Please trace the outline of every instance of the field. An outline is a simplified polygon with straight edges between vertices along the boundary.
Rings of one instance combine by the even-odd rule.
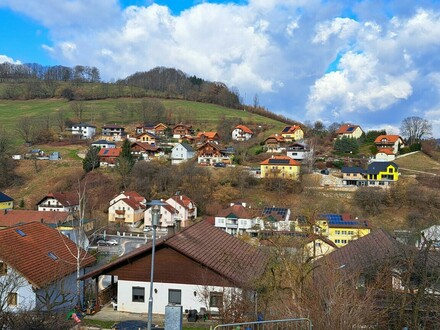
[[[396,159],[394,162],[399,166],[399,171],[403,174],[408,174],[406,175],[415,174],[422,174],[419,172],[425,172],[440,175],[440,163],[439,163],[432,159],[422,152],[419,152],[414,154]]]

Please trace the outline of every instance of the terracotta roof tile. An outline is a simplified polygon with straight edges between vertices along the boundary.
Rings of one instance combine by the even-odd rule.
[[[242,130],[244,133],[253,134],[253,131],[248,128],[247,126],[243,125],[238,125],[234,128]]]
[[[281,155],[275,155],[260,163],[260,165],[267,165],[286,166],[300,166],[301,164],[297,161],[287,156]]]
[[[99,157],[119,157],[120,154],[122,150],[122,148],[101,148],[98,154]]]
[[[343,124],[345,125],[339,126],[341,127],[337,130],[336,134],[352,134],[356,129],[360,125]]]
[[[47,211],[25,210],[10,210],[6,212],[0,212],[0,227],[8,227],[16,225],[22,223],[28,223],[37,221],[46,223],[51,224],[56,224],[64,221],[68,218],[69,214],[68,212]]]
[[[383,140],[386,140],[386,143],[390,143],[394,144],[398,139],[403,139],[398,135],[380,135],[375,139],[375,143],[378,144],[383,143],[382,139]]]
[[[76,271],[76,260],[69,250],[76,251],[77,247],[75,243],[55,229],[51,228],[44,224],[37,222],[31,223],[0,230],[0,259],[4,261],[18,272],[37,288],[41,288],[59,279]],[[95,258],[81,249],[81,254],[85,257],[81,263],[83,267],[91,264],[95,262]],[[53,260],[48,254],[52,253],[59,259]]]

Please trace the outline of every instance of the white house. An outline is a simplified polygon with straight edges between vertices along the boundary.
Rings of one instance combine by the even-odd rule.
[[[96,147],[101,149],[106,148],[116,148],[116,143],[101,139],[102,140],[98,140],[91,143],[91,146]]]
[[[181,226],[179,225],[180,221],[179,212],[173,207],[165,202],[166,205],[160,206],[160,223],[159,228],[177,227]],[[151,228],[152,216],[152,207],[151,207],[144,211],[144,228]]]
[[[179,143],[173,147],[171,151],[171,164],[174,165],[182,163],[195,157],[196,152],[192,147],[191,145],[184,143]]]
[[[40,222],[34,222],[12,227],[0,231],[0,289],[0,304],[5,305],[7,311],[16,312],[22,310],[31,310],[37,308],[41,310],[65,310],[73,308],[76,304],[76,283],[77,276],[76,272],[77,264],[75,255],[78,249],[74,242],[54,229]],[[84,274],[84,268],[94,263],[96,258],[79,248],[80,262],[80,275]]]
[[[144,213],[146,206],[146,199],[134,191],[124,191],[119,194],[113,197],[110,203],[108,210],[108,222],[117,222],[123,224],[127,224],[133,226],[139,225],[144,218]]]
[[[96,133],[96,126],[85,123],[80,123],[78,124],[73,124],[70,129],[71,132],[73,136],[77,136],[81,139],[91,139]]]
[[[421,231],[421,238],[418,246],[422,246],[426,244],[431,244],[432,249],[439,249],[440,247],[440,225],[434,225]]]
[[[170,205],[178,211],[177,218],[176,220],[180,222],[180,227],[186,227],[192,219],[193,220],[197,217],[197,207],[195,203],[188,197],[184,195],[175,195],[170,198],[166,200],[166,203]]]
[[[287,147],[287,156],[295,160],[300,161],[306,160],[310,158],[311,152],[310,148],[306,145],[302,143],[294,142]]]
[[[232,140],[237,141],[246,141],[252,138],[253,134],[253,131],[248,128],[247,126],[243,125],[237,125],[232,132]]]
[[[291,210],[288,208],[284,208],[278,207],[272,206],[274,207],[264,207],[261,216],[261,223],[262,229],[268,230],[283,231],[290,231],[293,224],[290,220]]]
[[[156,241],[155,252],[153,295],[153,313],[164,314],[166,304],[178,304],[182,306],[183,310],[208,308],[207,313],[219,313],[219,308],[227,299],[231,291],[241,295],[241,289],[252,283],[262,274],[267,260],[262,251],[245,242],[225,233],[205,221],[201,221],[178,232],[171,236],[165,237]],[[115,280],[117,287],[117,311],[136,313],[145,313],[148,309],[152,247],[151,242],[85,275],[80,279],[94,278],[94,283],[98,284],[100,276],[111,275]]]
[[[392,149],[388,148],[380,148],[374,157],[374,161],[380,161],[391,162],[395,160],[396,156]]]
[[[50,193],[44,197],[37,203],[38,211],[47,211],[68,212],[76,212],[79,208],[79,198],[78,194],[69,192],[59,192],[55,193]]]
[[[225,209],[220,211],[215,217],[215,222],[214,226],[221,229],[225,231],[229,234],[234,235],[242,234],[246,232],[254,232],[258,231],[261,227],[260,223],[261,221],[255,213],[253,209],[247,208],[245,203],[231,203],[229,207]]]

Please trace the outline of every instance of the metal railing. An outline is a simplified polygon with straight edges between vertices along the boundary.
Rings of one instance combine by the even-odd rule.
[[[223,324],[215,326],[213,330],[312,330],[313,326],[312,322],[307,318],[292,318],[294,319],[271,320],[265,321],[247,322],[241,323]]]

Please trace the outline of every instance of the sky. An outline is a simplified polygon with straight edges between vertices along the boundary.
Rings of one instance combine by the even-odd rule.
[[[440,138],[440,0],[406,0],[238,0],[234,1],[170,0],[0,0],[0,62],[25,63],[38,63],[44,65],[84,65],[98,67],[103,81],[114,81],[139,71],[147,71],[157,66],[172,67],[211,81],[220,81],[238,89],[245,103],[252,105],[257,94],[259,104],[274,112],[301,122],[321,121],[328,125],[334,122],[347,122],[360,125],[364,130],[387,129],[388,134],[398,134],[401,121],[408,116],[418,116],[431,121],[434,136]]]

